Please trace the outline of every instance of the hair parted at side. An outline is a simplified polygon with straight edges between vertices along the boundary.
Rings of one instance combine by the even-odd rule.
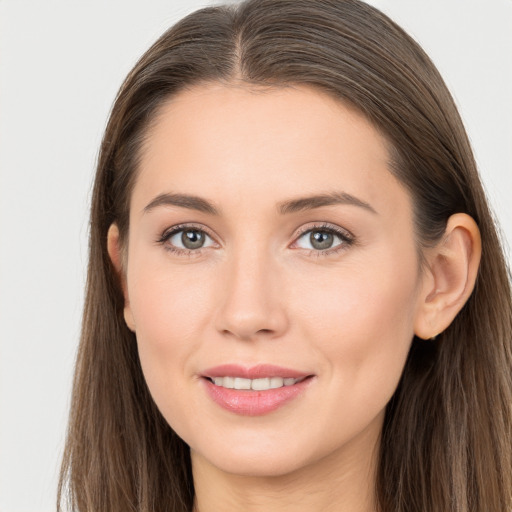
[[[308,85],[350,104],[363,114],[386,136],[392,151],[392,172],[412,194],[419,251],[440,239],[450,215],[461,211],[473,217],[481,230],[483,254],[474,293],[449,328],[433,341],[414,341],[398,388],[386,410],[375,493],[382,512],[501,512],[512,510],[512,311],[510,279],[494,223],[483,192],[468,139],[453,100],[434,65],[416,43],[381,12],[358,0],[249,0],[238,5],[206,8],[189,15],[166,32],[142,57],[126,79],[115,101],[100,150],[92,201],[90,232],[90,254],[82,334],[77,360],[69,428],[59,487],[58,506],[78,512],[192,511],[194,493],[188,447],[170,428],[151,399],[140,367],[135,336],[123,322],[123,293],[107,252],[107,230],[116,221],[123,241],[128,237],[130,196],[138,168],[138,158],[147,130],[163,103],[184,88],[208,82],[237,83],[269,87]]]

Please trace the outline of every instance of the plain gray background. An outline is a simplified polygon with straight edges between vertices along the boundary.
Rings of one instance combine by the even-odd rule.
[[[65,432],[74,359],[78,341],[87,255],[88,204],[95,160],[105,122],[117,88],[140,54],[171,24],[194,9],[219,2],[192,0],[45,0],[0,0],[0,508],[0,512],[48,512],[55,509],[55,488]],[[455,97],[465,121],[488,193],[509,244],[512,240],[512,98],[512,0],[375,0],[370,2],[389,14],[421,43],[439,67]]]

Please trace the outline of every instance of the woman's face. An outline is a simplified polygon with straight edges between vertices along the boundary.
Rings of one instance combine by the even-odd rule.
[[[136,333],[142,367],[154,400],[171,427],[191,446],[193,462],[202,460],[227,472],[249,475],[278,475],[304,468],[329,456],[344,461],[374,449],[381,429],[384,410],[399,381],[419,313],[422,282],[415,243],[410,195],[390,172],[385,140],[361,115],[324,94],[304,87],[268,90],[206,84],[181,93],[166,104],[149,133],[132,197],[126,271],[126,320]]]

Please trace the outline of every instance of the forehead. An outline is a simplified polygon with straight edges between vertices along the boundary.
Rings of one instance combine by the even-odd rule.
[[[354,109],[322,92],[308,87],[262,88],[216,84],[200,85],[180,92],[161,107],[148,132],[141,157],[139,173],[133,200],[142,197],[147,199],[165,192],[190,193],[210,196],[213,201],[231,199],[255,200],[261,196],[271,202],[285,196],[292,197],[335,189],[341,189],[381,208],[396,206],[396,198],[387,199],[397,193],[402,195],[402,202],[408,200],[406,191],[390,172],[388,144],[376,128]]]

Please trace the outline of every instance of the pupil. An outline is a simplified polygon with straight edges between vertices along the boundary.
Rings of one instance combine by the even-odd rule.
[[[322,232],[316,231],[318,232],[312,232],[310,236],[310,241],[312,246],[316,249],[322,250],[327,249],[331,247],[333,243],[333,234],[326,232]]]
[[[199,248],[203,245],[204,241],[204,234],[198,231],[190,230],[185,230],[182,235],[182,242],[184,246],[188,249],[195,249]]]

